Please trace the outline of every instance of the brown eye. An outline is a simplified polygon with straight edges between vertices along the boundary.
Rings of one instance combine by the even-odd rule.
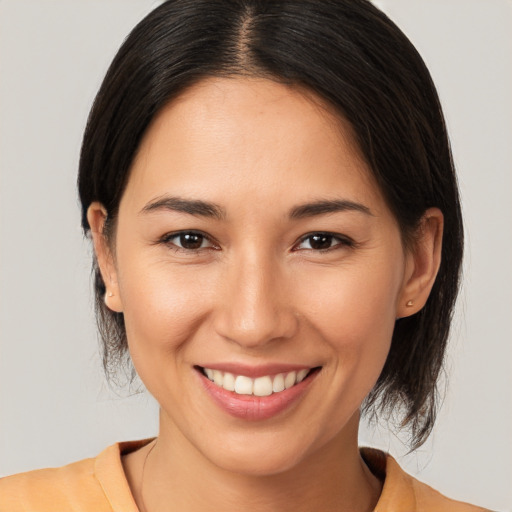
[[[327,249],[332,246],[333,239],[334,237],[330,235],[318,234],[316,235],[312,235],[309,239],[309,243],[312,249],[317,250]]]
[[[201,235],[196,233],[183,233],[179,235],[179,240],[180,246],[186,249],[199,249],[202,245],[205,238]]]
[[[173,246],[178,249],[193,251],[205,248],[212,248],[215,246],[206,235],[198,232],[190,232],[184,231],[165,236],[162,241],[166,244]]]
[[[320,232],[308,235],[303,238],[296,248],[297,249],[303,249],[317,251],[323,251],[331,249],[346,247],[353,247],[353,242],[345,237],[329,233],[324,233]]]

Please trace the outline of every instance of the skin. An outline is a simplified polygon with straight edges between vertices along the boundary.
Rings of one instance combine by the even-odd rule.
[[[147,132],[135,160],[120,206],[114,244],[109,245],[101,234],[106,212],[98,202],[91,205],[88,214],[100,268],[110,296],[106,297],[108,308],[124,313],[130,352],[140,378],[161,406],[158,442],[124,457],[123,464],[136,501],[145,512],[172,510],[282,510],[369,511],[376,505],[382,485],[361,460],[357,443],[360,405],[377,380],[388,354],[395,320],[419,311],[426,301],[439,266],[443,216],[437,208],[426,211],[414,247],[404,248],[397,224],[359,152],[347,123],[311,94],[263,79],[211,78],[193,86],[159,113]],[[232,362],[249,364],[290,363],[322,368],[300,399],[282,413],[261,422],[232,417],[216,405],[199,384],[194,366],[215,362]],[[214,203],[223,210],[222,218],[144,207],[165,195]],[[363,207],[293,218],[289,212],[297,206],[321,200],[345,200]],[[200,249],[179,249],[180,238],[169,236],[179,231],[193,230],[207,235]],[[326,251],[315,250],[308,235],[320,232],[334,233]],[[141,498],[142,467],[146,459],[144,482]]]

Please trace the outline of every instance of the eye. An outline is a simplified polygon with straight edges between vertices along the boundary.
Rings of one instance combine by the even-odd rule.
[[[302,250],[300,249],[319,251],[325,251],[339,247],[352,247],[355,243],[346,237],[344,237],[332,233],[322,232],[309,234],[302,238],[298,245],[294,246],[294,250]]]
[[[179,249],[190,251],[195,251],[207,248],[216,248],[215,244],[205,235],[199,232],[191,231],[181,231],[183,232],[174,233],[166,235],[162,240],[164,243],[172,245]]]

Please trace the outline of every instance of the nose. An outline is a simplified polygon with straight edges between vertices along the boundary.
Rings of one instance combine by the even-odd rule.
[[[215,318],[215,324],[216,332],[226,339],[246,348],[255,348],[262,347],[272,341],[292,338],[298,329],[298,316],[293,309],[289,283],[286,272],[268,257],[252,254],[244,258],[240,258],[226,270],[222,287],[224,291],[221,295]]]

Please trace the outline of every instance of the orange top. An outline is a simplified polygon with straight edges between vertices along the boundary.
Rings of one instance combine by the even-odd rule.
[[[86,459],[60,468],[37,470],[0,479],[0,512],[139,512],[132,495],[123,470],[121,455],[139,448],[151,440],[145,440],[113,444],[95,458]],[[374,512],[486,512],[484,509],[449,499],[404,472],[392,457],[378,450],[363,447],[361,452],[364,459],[374,474],[384,480],[383,491]]]

